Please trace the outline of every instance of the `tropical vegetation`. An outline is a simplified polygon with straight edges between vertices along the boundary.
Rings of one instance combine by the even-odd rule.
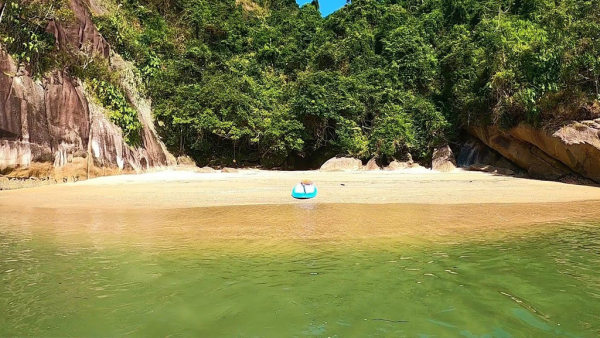
[[[600,114],[600,0],[356,0],[324,19],[318,11],[318,1],[299,7],[294,0],[124,0],[107,6],[106,14],[94,18],[97,26],[116,52],[136,65],[144,81],[146,94],[152,98],[155,117],[164,140],[173,153],[191,155],[199,164],[258,164],[269,167],[285,165],[296,167],[311,165],[333,155],[351,155],[365,160],[375,157],[384,162],[408,157],[427,161],[436,145],[457,141],[462,131],[474,124],[494,124],[507,128],[523,122],[538,125],[565,120],[595,117]],[[35,58],[49,51],[51,42],[22,35],[15,42],[6,33],[12,30],[3,21],[0,25],[5,44],[16,54],[29,48],[22,44],[43,42],[33,55],[20,60],[40,64]],[[29,25],[22,29],[38,32]]]

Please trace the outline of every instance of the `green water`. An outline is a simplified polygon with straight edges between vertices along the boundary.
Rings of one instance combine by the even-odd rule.
[[[309,241],[264,242],[250,240],[200,241],[190,242],[187,238],[172,236],[167,239],[144,236],[138,240],[126,236],[107,239],[101,231],[96,237],[88,226],[80,237],[75,230],[63,231],[60,224],[52,224],[49,232],[29,223],[16,227],[5,219],[0,225],[0,336],[89,337],[104,336],[163,337],[181,336],[216,337],[464,337],[472,338],[545,337],[600,337],[600,226],[589,224],[564,225],[551,231],[510,238],[458,242],[454,244],[406,242],[400,239],[349,241]]]

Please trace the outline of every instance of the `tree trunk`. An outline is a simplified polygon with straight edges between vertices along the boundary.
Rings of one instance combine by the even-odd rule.
[[[6,2],[2,4],[2,9],[0,13],[0,24],[2,21],[3,17],[6,7],[7,3]]]

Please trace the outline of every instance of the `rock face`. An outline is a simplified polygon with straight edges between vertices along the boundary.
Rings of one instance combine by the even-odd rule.
[[[355,170],[359,170],[363,169],[362,161],[358,159],[346,157],[340,158],[333,158],[324,163],[319,170],[329,172],[334,171]]]
[[[456,161],[453,153],[450,146],[446,145],[446,146],[435,149],[433,153],[432,162],[432,170],[443,172],[448,172],[453,171],[456,167]]]
[[[124,74],[124,78],[130,80],[123,80],[122,84],[125,89],[127,97],[137,111],[139,119],[143,126],[142,136],[145,152],[147,154],[148,164],[151,167],[162,166],[166,164],[171,165],[176,164],[176,160],[167,150],[165,146],[160,140],[156,132],[152,116],[151,102],[139,94],[137,90],[137,83],[134,82],[137,77],[134,72],[134,67],[132,63],[123,61],[119,54],[112,57],[113,64]]]
[[[559,180],[577,175],[591,180],[600,184],[600,126],[599,121],[590,121],[574,122],[552,129],[541,129],[523,124],[509,130],[503,131],[494,126],[483,127],[479,126],[470,128],[470,132],[484,143],[528,172],[530,176],[540,179]]]
[[[60,49],[75,48],[90,54],[100,55],[108,58],[110,54],[110,47],[106,40],[102,37],[92,21],[87,9],[88,5],[80,0],[69,0],[69,5],[74,15],[74,20],[64,23],[51,21],[46,28],[47,32],[55,36],[56,44]]]
[[[10,56],[0,48],[0,173],[17,167],[22,175],[27,175],[23,167],[39,168],[48,166],[35,164],[49,164],[56,169],[70,167],[85,168],[90,176],[90,168],[97,167],[103,168],[102,173],[112,173],[126,170],[139,172],[154,167],[174,165],[174,158],[167,151],[155,132],[148,101],[136,96],[132,86],[124,84],[129,100],[138,111],[138,117],[143,126],[142,145],[136,148],[126,145],[120,129],[106,118],[106,112],[87,97],[84,87],[78,79],[72,78],[60,71],[53,72],[40,81],[35,81],[23,69],[18,67]],[[59,48],[74,48],[108,57],[110,48],[94,26],[84,4],[79,0],[69,0],[70,5],[75,15],[75,20],[65,25],[51,22],[47,29],[55,35]],[[35,169],[29,175],[53,175],[48,171]],[[92,177],[99,174],[98,170],[92,170]]]

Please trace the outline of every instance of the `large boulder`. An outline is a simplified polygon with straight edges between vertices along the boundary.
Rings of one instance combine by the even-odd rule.
[[[448,145],[435,149],[433,153],[432,160],[432,170],[443,172],[448,172],[453,171],[456,167],[456,161],[453,153],[450,147]]]
[[[472,134],[488,146],[496,151],[526,171],[532,178],[551,180],[559,180],[574,173],[569,167],[559,160],[549,155],[546,151],[555,152],[545,148],[546,152],[528,141],[515,136],[516,135],[523,137],[523,131],[513,134],[514,131],[503,131],[495,126],[474,126],[469,129]],[[564,142],[557,142],[563,149],[568,147]],[[541,137],[540,133],[531,128],[529,131]]]
[[[408,168],[421,167],[413,161],[412,154],[408,153],[403,161],[397,160],[393,160],[393,161],[389,163],[387,167],[385,167],[385,170],[390,171],[394,171],[408,169]]]
[[[377,162],[377,160],[376,158],[372,158],[371,161],[370,159],[364,169],[367,171],[378,171],[382,170],[382,169]]]
[[[516,139],[529,144],[539,149],[574,172],[593,181],[600,183],[600,126],[600,119],[595,121],[587,121],[573,122],[557,128],[543,129],[537,128],[524,124],[522,124],[510,130],[510,135]]]
[[[362,161],[358,159],[354,158],[346,157],[339,158],[333,158],[329,160],[322,165],[320,169],[322,171],[330,172],[333,171],[360,170],[363,168]]]

